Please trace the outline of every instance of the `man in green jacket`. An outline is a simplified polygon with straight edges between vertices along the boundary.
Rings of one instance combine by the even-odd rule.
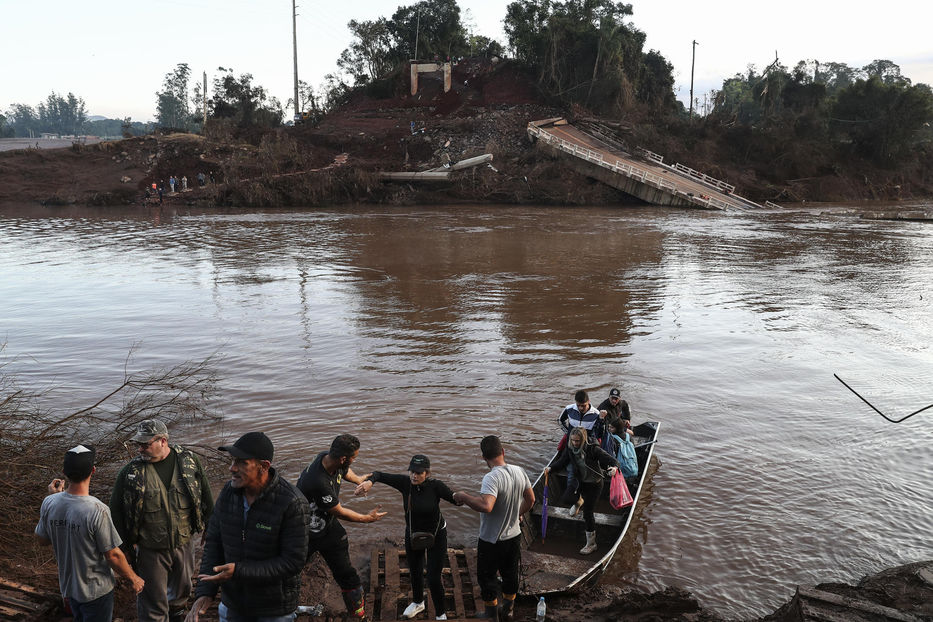
[[[184,619],[186,602],[190,594],[194,569],[194,535],[202,531],[213,508],[213,502],[210,486],[200,461],[194,453],[178,445],[170,445],[166,425],[158,420],[145,420],[139,424],[136,435],[131,439],[139,454],[118,473],[109,504],[114,523],[123,541],[124,551],[145,583],[145,589],[137,596],[137,614],[140,622],[176,622]]]

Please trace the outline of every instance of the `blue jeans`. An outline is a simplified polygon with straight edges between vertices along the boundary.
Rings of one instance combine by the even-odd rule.
[[[71,598],[68,599],[69,605],[72,611],[74,622],[111,622],[112,618],[114,603],[114,591],[111,590],[108,594],[91,601],[81,603]]]
[[[297,618],[294,612],[289,614],[278,616],[257,616],[241,615],[228,608],[225,604],[221,602],[218,607],[219,616],[220,622],[292,622]]]

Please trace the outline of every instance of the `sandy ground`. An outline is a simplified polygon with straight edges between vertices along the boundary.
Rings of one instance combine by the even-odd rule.
[[[54,139],[12,138],[4,138],[0,140],[0,152],[5,151],[21,149],[58,149],[71,147],[75,142],[79,142],[83,144],[96,144],[102,141],[98,138],[84,138],[79,140],[73,139]]]

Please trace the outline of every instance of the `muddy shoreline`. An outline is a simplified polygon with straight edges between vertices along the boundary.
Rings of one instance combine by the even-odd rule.
[[[565,110],[552,103],[521,68],[508,62],[498,65],[464,62],[454,69],[453,89],[445,93],[437,80],[423,79],[417,95],[411,96],[401,75],[382,97],[371,96],[361,89],[319,123],[270,129],[238,128],[220,120],[209,122],[203,134],[162,134],[55,149],[31,148],[0,152],[0,205],[19,202],[50,206],[81,205],[100,206],[160,204],[151,184],[164,186],[161,204],[252,207],[307,207],[352,204],[414,205],[425,204],[621,205],[642,204],[636,199],[574,171],[559,158],[539,150],[526,132],[530,121],[562,116],[600,137],[608,146],[633,154],[646,150],[736,186],[735,193],[758,203],[930,200],[933,184],[922,168],[908,171],[877,168],[860,161],[836,163],[830,170],[812,170],[810,159],[782,164],[796,172],[791,180],[768,159],[750,152],[737,162],[727,135],[713,128],[684,127],[651,114],[628,111],[622,119],[597,119],[584,110]],[[425,171],[485,154],[494,156],[491,163],[455,173],[449,182],[382,181],[379,173]],[[187,177],[190,192],[170,194],[169,177]],[[199,172],[216,179],[200,188],[195,180]]]

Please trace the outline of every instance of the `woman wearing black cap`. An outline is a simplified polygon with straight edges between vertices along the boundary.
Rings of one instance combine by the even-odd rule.
[[[365,495],[377,481],[395,488],[402,494],[406,520],[405,545],[412,586],[412,601],[402,614],[402,618],[413,618],[425,609],[423,572],[426,552],[428,584],[435,607],[436,620],[446,620],[446,609],[441,574],[444,561],[447,555],[447,529],[439,505],[441,498],[454,505],[453,494],[447,485],[438,480],[430,478],[430,461],[425,455],[412,456],[408,470],[408,475],[384,473],[377,471],[365,476],[355,491],[355,495]],[[419,532],[433,534],[433,542],[426,548],[412,548],[412,534],[416,534],[415,540],[421,539]]]

